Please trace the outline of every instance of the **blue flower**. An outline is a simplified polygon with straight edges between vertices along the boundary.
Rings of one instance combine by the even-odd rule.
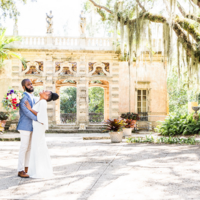
[[[10,90],[10,94],[14,93],[14,90]]]
[[[19,104],[16,104],[16,107],[19,107]]]

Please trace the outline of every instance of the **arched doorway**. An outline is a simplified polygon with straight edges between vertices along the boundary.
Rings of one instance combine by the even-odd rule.
[[[60,98],[59,98],[60,100],[55,102],[56,104],[56,108],[55,112],[56,118],[56,124],[74,124],[76,121],[77,116],[76,114],[77,110],[77,106],[76,95],[77,94],[76,87],[76,81],[72,80],[65,79],[61,79],[56,81],[56,93],[59,94]],[[70,108],[71,105],[71,110]]]
[[[92,123],[101,123],[105,120],[109,118],[109,82],[104,80],[94,80],[89,82],[89,89],[88,93],[89,97],[89,106],[88,104],[89,110],[89,122]]]
[[[66,86],[64,86],[60,88],[60,120],[62,124],[74,123],[76,122],[77,104],[76,100],[77,96],[77,91],[76,87]]]
[[[104,121],[104,88],[100,87],[90,87],[89,90],[89,94],[88,92],[89,98],[89,122],[92,123],[100,123]]]

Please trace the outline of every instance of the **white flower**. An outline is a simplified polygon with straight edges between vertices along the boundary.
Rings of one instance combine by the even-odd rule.
[[[11,99],[11,95],[10,96],[9,94],[8,99]]]
[[[12,99],[17,98],[17,95],[16,94],[12,94]]]

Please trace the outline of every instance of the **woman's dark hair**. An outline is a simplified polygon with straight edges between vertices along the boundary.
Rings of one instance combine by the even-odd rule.
[[[60,96],[56,93],[52,93],[51,91],[51,93],[48,100],[46,101],[48,102],[52,101],[56,101],[59,97]]]

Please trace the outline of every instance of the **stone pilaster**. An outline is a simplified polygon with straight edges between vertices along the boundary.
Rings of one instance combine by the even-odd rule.
[[[46,54],[46,62],[45,60],[46,67],[45,71],[46,77],[43,82],[44,88],[44,89],[49,90],[53,92],[57,92],[55,90],[55,85],[53,77],[55,68],[51,53],[47,53],[49,54]],[[50,102],[48,102],[47,110],[48,114],[48,116],[50,124],[56,124],[56,103],[52,101]]]
[[[118,118],[119,116],[119,65],[118,63],[114,63],[112,67],[112,81],[110,83],[110,96],[109,94],[110,98],[110,118],[115,119],[113,118]]]
[[[104,90],[104,120],[110,119],[109,118],[109,87],[105,87]]]
[[[89,83],[86,77],[86,73],[87,65],[86,58],[85,56],[81,56],[80,61],[79,72],[80,70],[80,77],[78,81],[77,82],[77,119],[76,123],[79,127],[81,129],[85,129],[89,122],[88,104],[89,103],[88,98],[88,91]]]
[[[5,110],[2,107],[2,106],[1,102],[4,96],[7,92],[9,88],[9,87],[13,86],[12,82],[12,78],[13,74],[14,76],[17,81],[17,77],[15,72],[14,74],[12,71],[12,62],[11,60],[7,60],[3,62],[5,63],[4,64],[0,70],[0,86],[1,90],[0,95],[0,111],[1,111]],[[18,86],[18,83],[15,84]],[[18,90],[18,87],[17,88]]]
[[[77,125],[81,126],[81,123],[83,126],[83,123],[85,127],[87,126],[89,122],[88,105],[88,80],[87,82],[86,78],[80,78],[80,79],[77,84]]]

